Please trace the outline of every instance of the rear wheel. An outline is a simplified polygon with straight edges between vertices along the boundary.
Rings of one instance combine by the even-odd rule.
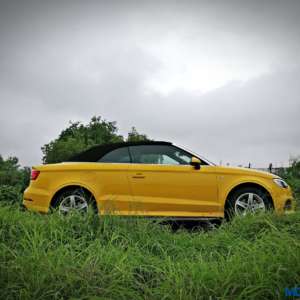
[[[273,208],[272,202],[268,194],[264,191],[258,188],[252,187],[245,187],[240,189],[239,189],[232,194],[228,200],[227,205],[225,212],[227,218],[230,218],[236,215],[243,216],[248,214],[252,214],[265,213]]]
[[[85,214],[90,210],[97,212],[97,208],[95,200],[92,195],[82,188],[76,187],[77,188],[72,188],[64,190],[60,193],[59,193],[55,199],[53,206],[59,213],[63,215],[67,215],[68,213],[76,211]]]

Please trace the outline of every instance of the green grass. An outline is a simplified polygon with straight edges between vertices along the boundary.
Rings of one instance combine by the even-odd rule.
[[[75,215],[63,218],[57,215],[40,215],[2,206],[0,210],[0,299],[171,299],[286,299],[283,288],[300,286],[300,212],[286,216],[267,215],[263,216],[249,216],[245,218],[236,218],[232,223],[223,225],[219,228],[206,232],[199,230],[194,232],[183,230],[172,232],[169,228],[144,219],[113,217],[100,218],[92,216],[84,217]]]

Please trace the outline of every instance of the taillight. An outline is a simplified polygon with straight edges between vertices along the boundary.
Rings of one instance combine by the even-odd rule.
[[[33,169],[31,171],[31,180],[36,180],[40,173],[40,171]]]

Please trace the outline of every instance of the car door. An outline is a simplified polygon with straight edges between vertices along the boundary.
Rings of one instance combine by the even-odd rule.
[[[135,207],[131,207],[139,214],[158,216],[185,216],[189,217],[204,216],[209,216],[221,214],[220,206],[217,199],[218,195],[216,177],[213,166],[207,165],[202,165],[199,171],[189,164],[192,155],[183,150],[172,145],[138,145],[129,147],[132,163],[129,167],[128,174],[129,181],[131,185]]]
[[[110,151],[102,156],[97,163],[97,184],[99,207],[98,205],[101,214],[119,214],[124,215],[128,214],[130,204],[133,200],[132,191],[128,179],[128,170],[131,162],[128,147],[124,146]]]

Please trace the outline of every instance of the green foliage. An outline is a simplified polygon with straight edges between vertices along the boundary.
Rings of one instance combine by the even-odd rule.
[[[73,215],[63,218],[58,215],[41,215],[0,207],[0,294],[3,299],[188,299],[284,299],[284,288],[298,286],[300,281],[300,235],[300,213],[286,216],[267,215],[236,218],[232,223],[223,225],[218,229],[206,232],[201,231],[191,232],[182,229],[174,233],[169,228],[144,219],[134,218],[87,216]]]
[[[300,159],[294,159],[292,162],[290,167],[284,170],[283,169],[279,175],[286,180],[289,185],[290,185],[294,192],[298,201],[298,207],[300,203]]]
[[[130,142],[142,141],[146,141],[150,139],[146,136],[148,135],[143,134],[139,134],[134,126],[133,128],[132,126],[131,132],[128,133],[127,141]]]
[[[19,168],[18,159],[15,157],[10,157],[6,160],[4,160],[0,155],[0,185],[6,184],[7,185],[14,185],[20,182],[21,180],[21,173],[19,172]]]
[[[27,167],[21,168],[18,161],[18,158],[14,157],[9,157],[8,159],[4,160],[0,154],[0,186],[5,185],[7,185],[15,187],[17,191],[22,191],[28,186],[30,178],[30,168]]]
[[[296,192],[300,192],[300,160],[296,161],[293,161],[292,165],[287,171],[286,178],[289,183],[293,186]]]
[[[70,123],[70,126],[63,130],[60,134],[58,138],[46,144],[42,147],[43,157],[43,163],[52,163],[64,161],[73,155],[85,150],[90,147],[99,144],[118,142],[124,141],[123,136],[117,134],[118,130],[115,122],[109,122],[98,117],[93,117],[90,122],[86,125],[79,122]],[[133,126],[131,133],[128,134],[128,141],[134,141],[147,139],[146,135],[139,134]]]
[[[58,138],[42,147],[43,157],[43,163],[52,163],[59,162],[63,161],[67,159],[71,156],[97,144],[113,142],[123,141],[123,137],[117,134],[117,128],[115,122],[109,122],[100,118],[102,117],[93,117],[90,122],[86,125],[84,125],[79,122],[71,123],[70,126],[63,130],[60,134]]]
[[[44,155],[43,158],[43,162],[46,163],[50,163],[61,162],[67,159],[74,154],[78,153],[84,150],[89,147],[82,141],[75,138],[69,137],[70,138],[58,139],[52,141],[48,144],[47,144],[42,147],[42,151]]]
[[[4,185],[0,185],[0,203],[13,204],[22,202],[21,201],[21,194],[19,190],[19,189],[14,186]]]
[[[86,125],[79,123],[81,122],[70,123],[70,126],[63,130],[61,132],[57,139],[50,142],[42,147],[43,157],[43,163],[52,163],[64,161],[74,154],[81,152],[94,145],[99,144],[124,141],[123,136],[117,134],[118,129],[115,122],[109,122],[98,117],[92,117],[91,121]],[[6,191],[8,192],[8,196],[7,202],[12,203],[11,199],[15,198],[12,191],[23,192],[30,182],[30,168],[26,167],[20,167],[19,162],[17,157],[11,157],[4,159],[0,154],[0,187],[4,186],[2,195],[5,195]],[[143,134],[139,134],[133,126],[131,131],[128,135],[127,141],[133,141],[146,140],[147,136]],[[10,185],[11,189],[7,190]]]

